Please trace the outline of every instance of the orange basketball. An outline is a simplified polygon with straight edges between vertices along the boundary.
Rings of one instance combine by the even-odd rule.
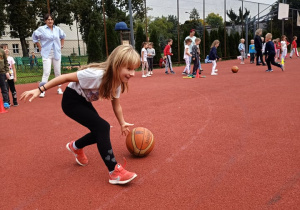
[[[237,73],[239,69],[237,66],[233,66],[232,68],[232,72],[235,73]]]
[[[146,128],[141,127],[137,127],[130,131],[126,138],[126,145],[129,152],[134,155],[140,157],[145,156],[151,152],[154,146],[154,137],[151,131]]]

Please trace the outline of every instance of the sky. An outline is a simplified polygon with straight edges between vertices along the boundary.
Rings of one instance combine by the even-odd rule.
[[[151,8],[154,10],[148,11],[148,16],[158,17],[172,15],[177,16],[177,0],[146,0],[146,6]],[[179,22],[183,23],[187,20],[189,20],[189,12],[191,12],[193,8],[196,8],[199,14],[201,19],[203,19],[203,0],[179,0]],[[259,10],[260,12],[267,8],[268,6],[273,4],[277,0],[244,0],[243,4],[245,9],[250,10],[250,16],[252,17],[257,15]],[[205,17],[210,13],[214,13],[218,14],[224,18],[224,4],[225,0],[205,0]],[[233,9],[235,13],[238,13],[238,9],[242,6],[242,0],[226,0],[226,10]],[[268,13],[269,9],[268,9],[263,12],[259,15],[262,16]],[[229,17],[226,17],[226,20],[229,21]]]

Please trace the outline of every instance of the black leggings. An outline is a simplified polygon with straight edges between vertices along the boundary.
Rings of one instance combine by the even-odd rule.
[[[271,54],[267,57],[266,62],[268,67],[268,71],[269,70],[273,69],[271,68],[271,64],[277,66],[277,67],[281,67],[281,65],[275,62],[275,54]]]
[[[148,63],[148,67],[149,71],[153,71],[153,58],[147,58]]]
[[[258,63],[259,57],[260,59],[262,64],[264,64],[264,62],[262,53],[261,49],[259,50],[260,49],[256,49],[257,55],[256,60],[256,64],[260,64]]]
[[[98,150],[103,160],[109,171],[113,171],[117,163],[114,156],[110,140],[110,124],[99,116],[99,115],[93,106],[91,102],[86,101],[84,97],[79,95],[76,91],[68,87],[67,87],[63,94],[62,103],[62,108],[65,114],[72,119],[84,126],[88,128],[91,132],[80,138],[75,142],[76,147],[80,149],[86,146],[97,143]]]
[[[12,96],[14,105],[15,104],[17,103],[17,95],[15,87],[14,79],[11,79],[7,80],[7,87],[8,93],[10,89]],[[10,103],[10,98],[8,101],[9,105]]]

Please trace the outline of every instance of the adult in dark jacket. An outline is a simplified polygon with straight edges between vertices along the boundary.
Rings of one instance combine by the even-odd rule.
[[[266,65],[263,60],[262,51],[262,42],[261,37],[262,33],[262,29],[257,29],[255,33],[256,34],[254,40],[255,48],[257,57],[256,55],[256,65],[260,65],[258,61],[259,59],[259,57],[263,65]]]

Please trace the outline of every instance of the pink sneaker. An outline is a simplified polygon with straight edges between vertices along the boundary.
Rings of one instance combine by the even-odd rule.
[[[76,161],[79,165],[84,166],[88,164],[88,160],[85,154],[84,153],[83,149],[79,149],[75,150],[73,147],[73,142],[75,141],[70,141],[72,142],[67,143],[66,148],[75,155]]]
[[[110,174],[109,175],[109,183],[114,184],[125,184],[131,181],[138,176],[136,175],[138,174],[131,172],[130,172],[124,169],[121,165],[122,164],[118,164],[115,166],[115,170]],[[126,160],[124,157],[125,164],[124,162],[124,168],[126,165]]]

